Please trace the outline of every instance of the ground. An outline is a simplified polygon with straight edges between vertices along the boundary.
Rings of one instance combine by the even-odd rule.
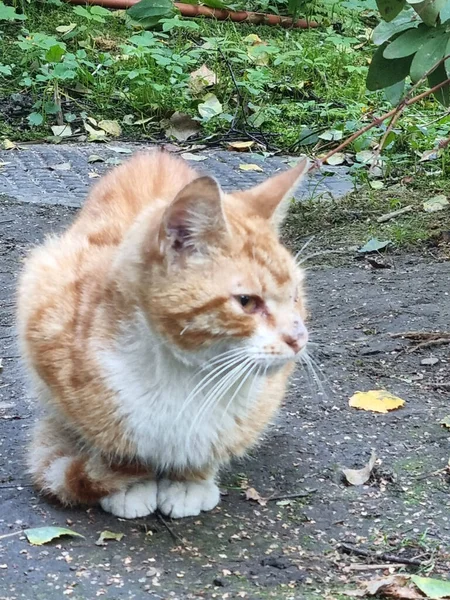
[[[349,248],[332,264],[322,257],[310,260],[307,275],[311,319],[312,355],[319,368],[317,381],[313,374],[297,369],[282,412],[257,451],[222,474],[223,497],[220,506],[210,513],[176,522],[156,516],[124,522],[95,508],[67,510],[36,496],[23,469],[25,445],[37,408],[25,388],[14,337],[14,291],[17,274],[28,249],[50,231],[59,231],[69,223],[77,209],[35,197],[33,203],[5,196],[0,202],[1,283],[0,336],[3,344],[0,396],[0,599],[59,599],[64,596],[85,600],[102,596],[115,600],[134,598],[212,598],[341,599],[361,581],[387,571],[373,566],[389,564],[391,570],[427,573],[446,578],[450,565],[449,481],[446,468],[450,454],[449,433],[439,422],[448,415],[449,345],[414,350],[415,343],[390,334],[411,331],[447,331],[450,318],[449,280],[450,266],[442,250],[420,246],[411,251],[393,248],[387,256],[377,258],[388,268],[378,269]],[[387,414],[377,414],[348,407],[353,392],[384,388],[407,401],[404,407]],[[65,538],[40,547],[30,545],[20,530],[45,525],[69,526],[85,538]],[[372,478],[366,486],[346,486],[341,467],[359,468],[366,464],[373,449],[379,459]],[[121,541],[110,540],[102,547],[95,543],[103,530],[125,534]],[[246,499],[245,490],[252,486],[267,503]],[[334,230],[333,247],[345,248],[344,240]],[[27,166],[30,180],[38,181],[31,165]],[[393,560],[420,563],[403,567]],[[348,554],[351,547],[368,556]],[[49,179],[61,175],[47,168]],[[322,238],[322,249],[328,249],[326,238]]]

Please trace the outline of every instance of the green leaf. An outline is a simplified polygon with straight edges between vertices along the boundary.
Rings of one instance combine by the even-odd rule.
[[[222,9],[227,9],[227,5],[221,0],[202,0],[201,4],[211,8]]]
[[[150,19],[154,20],[166,16],[171,15],[174,11],[172,0],[141,0],[141,1],[129,8],[127,13],[134,21],[141,22]]]
[[[450,78],[450,58],[449,58],[444,61],[444,66],[447,74]],[[447,44],[446,49],[444,53],[444,56],[450,56],[450,38]]]
[[[437,85],[448,78],[445,67],[442,63],[438,68],[433,71],[428,77],[428,83],[431,88]],[[439,89],[434,95],[437,101],[441,104],[446,107],[450,107],[450,85],[446,83],[446,85]]]
[[[375,252],[385,248],[392,243],[390,240],[382,241],[376,238],[371,238],[367,243],[357,251],[361,253],[366,253]]]
[[[435,25],[441,9],[445,7],[447,0],[425,0],[422,2],[410,2],[413,8],[423,21],[426,25],[433,26]]]
[[[75,6],[73,9],[74,14],[89,19],[91,19],[91,15],[89,11],[85,8],[81,6]]]
[[[46,52],[45,56],[45,60],[52,63],[57,63],[60,61],[62,57],[65,53],[65,49],[61,46],[58,44],[53,46]]]
[[[17,13],[14,7],[9,6],[5,6],[4,2],[0,2],[0,21],[15,21],[22,20],[20,21],[26,20],[27,17],[25,15]]]
[[[422,24],[416,29],[411,29],[401,34],[387,46],[383,54],[384,58],[389,59],[396,59],[405,57],[415,53],[433,34],[434,30],[431,30],[426,26]]]
[[[420,23],[419,19],[414,15],[413,11],[405,11],[389,23],[383,21],[378,24],[373,31],[372,36],[373,44],[380,45],[387,41],[394,35],[409,29],[417,27]]]
[[[90,7],[90,13],[93,15],[108,17],[112,15],[111,11],[103,7],[94,5],[95,6]]]
[[[446,21],[450,19],[450,2],[446,2],[445,6],[441,9],[440,14],[440,19],[441,23],[445,23]]]
[[[383,19],[388,22],[392,21],[403,9],[406,3],[406,0],[376,0],[377,7]]]
[[[413,82],[416,82],[440,60],[444,57],[445,50],[450,37],[450,34],[442,31],[440,35],[429,40],[418,49],[411,63],[410,76]]]
[[[76,537],[84,538],[84,536],[78,533],[66,528],[49,526],[47,527],[42,527],[27,529],[23,530],[30,544],[35,545],[42,545],[47,543],[55,539],[65,535]]]
[[[43,115],[40,113],[32,112],[34,113],[29,114],[27,118],[28,122],[29,120],[30,125],[37,126],[41,125],[43,122]]]
[[[425,594],[425,596],[431,600],[438,600],[442,598],[450,597],[450,581],[447,581],[429,578],[412,575],[411,579],[416,586]]]
[[[12,74],[12,70],[11,65],[5,65],[0,63],[0,75],[8,76]]]
[[[207,121],[223,112],[223,108],[222,105],[215,95],[210,93],[204,97],[203,102],[198,105],[198,110],[203,119]]]
[[[387,44],[385,43],[377,49],[372,59],[369,69],[366,81],[366,86],[368,90],[373,91],[389,87],[405,79],[409,72],[412,60],[412,57],[406,57],[394,60],[388,60],[384,58],[383,54]]]
[[[384,93],[386,98],[391,105],[397,106],[403,97],[404,93],[405,83],[405,79],[395,84],[384,89]]]

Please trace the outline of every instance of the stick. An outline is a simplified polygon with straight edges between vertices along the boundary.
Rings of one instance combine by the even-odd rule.
[[[266,499],[268,501],[275,501],[287,499],[291,499],[308,497],[310,495],[317,492],[319,490],[315,489],[312,489],[305,492],[294,493],[290,494],[286,494],[271,496]]]
[[[382,223],[401,215],[410,211],[413,210],[413,206],[409,205],[400,209],[385,214],[377,218],[377,223]]]
[[[406,331],[408,332],[391,333],[389,337],[396,338],[404,338],[414,340],[432,340],[446,338],[450,339],[450,332],[422,332]]]
[[[389,554],[387,553],[378,554],[359,548],[355,548],[355,547],[345,543],[341,543],[338,547],[338,549],[347,554],[352,554],[370,559],[375,558],[394,563],[399,564],[404,564],[414,566],[423,566],[424,562],[416,560]]]
[[[158,520],[167,530],[171,536],[173,540],[179,542],[183,545],[185,545],[185,542],[183,538],[179,536],[176,532],[174,532],[167,522],[159,512],[158,510],[155,514]]]

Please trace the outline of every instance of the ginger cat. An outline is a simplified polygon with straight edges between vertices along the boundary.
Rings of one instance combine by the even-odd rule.
[[[29,468],[35,485],[43,493],[67,505],[100,503],[104,510],[123,518],[144,517],[157,509],[174,518],[196,515],[214,508],[220,500],[216,479],[219,467],[254,445],[280,405],[295,360],[307,343],[302,270],[279,241],[278,232],[294,190],[308,170],[307,160],[251,189],[230,194],[224,193],[214,178],[197,174],[187,163],[161,151],[138,154],[103,177],[93,189],[73,225],[62,235],[50,238],[30,254],[21,278],[18,301],[18,325],[22,352],[35,392],[45,410],[35,429],[29,453]]]

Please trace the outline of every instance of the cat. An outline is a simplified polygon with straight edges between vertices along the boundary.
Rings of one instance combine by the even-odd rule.
[[[158,150],[137,154],[98,180],[70,228],[34,249],[25,262],[18,289],[18,329],[21,351],[34,394],[43,403],[43,413],[35,428],[27,456],[32,481],[40,492],[66,505],[100,504],[104,510],[122,518],[142,517],[157,510],[173,518],[192,516],[211,510],[219,503],[218,470],[234,456],[241,456],[258,441],[282,401],[289,376],[308,339],[303,272],[280,241],[279,232],[294,192],[308,170],[307,159],[248,190],[225,194],[214,178],[197,173],[184,160]]]

